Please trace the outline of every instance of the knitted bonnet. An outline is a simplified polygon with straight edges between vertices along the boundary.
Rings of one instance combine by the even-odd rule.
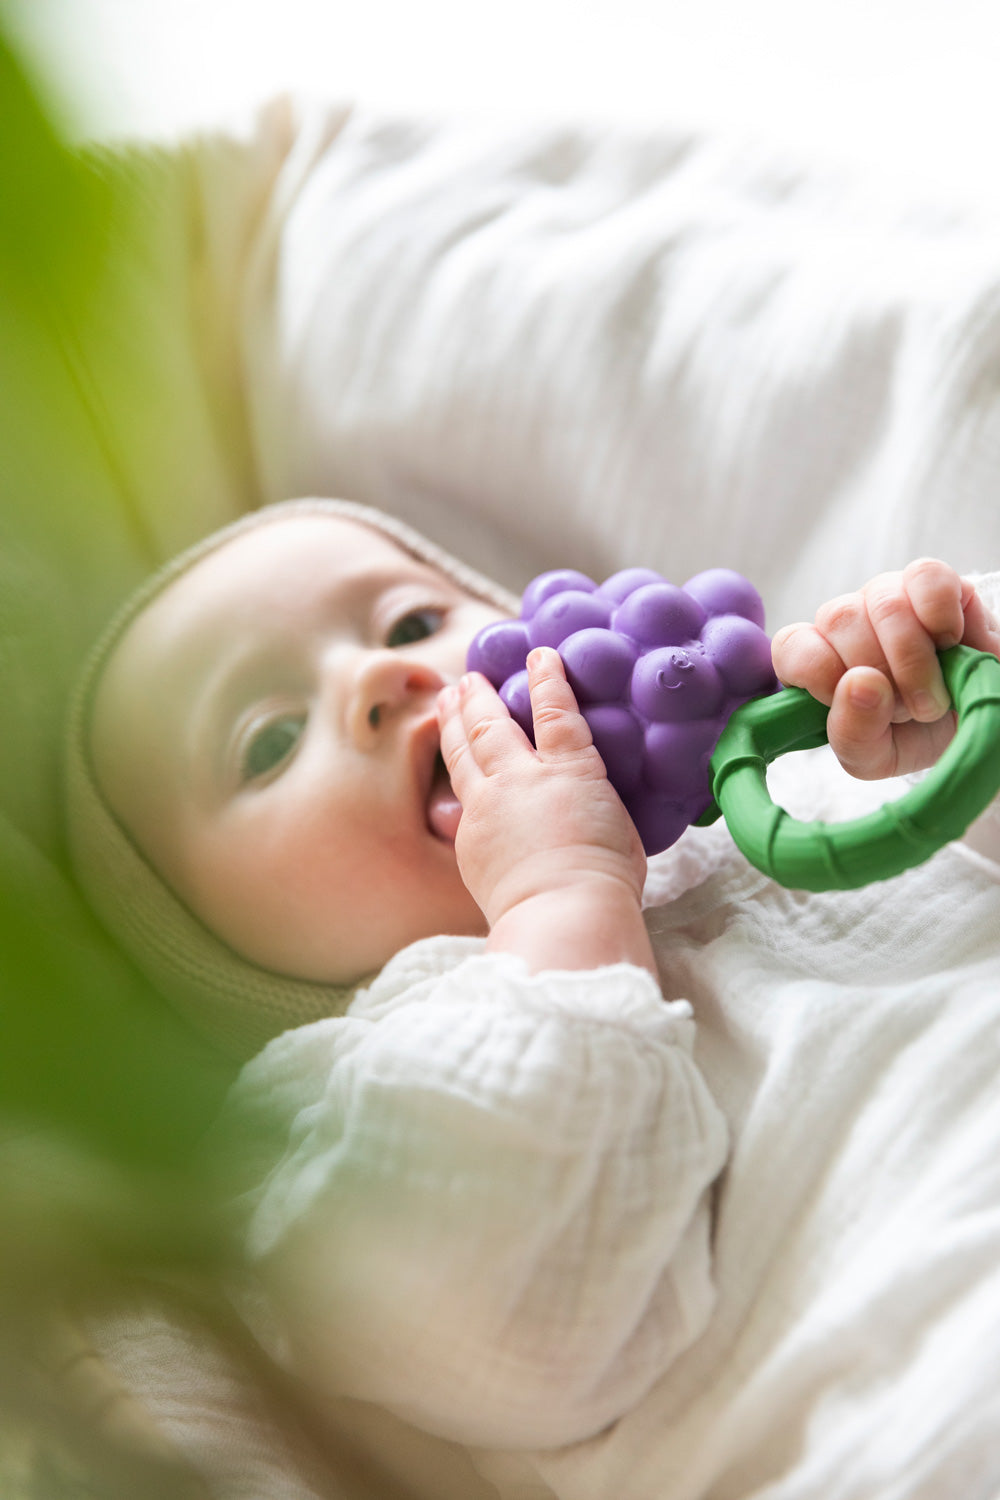
[[[404,524],[364,505],[339,500],[305,499],[274,504],[251,513],[193,545],[152,575],[120,608],[88,656],[72,696],[67,730],[65,768],[66,821],[69,851],[80,886],[100,920],[154,986],[198,1031],[233,1058],[246,1059],[281,1031],[316,1019],[345,1012],[357,986],[328,985],[276,974],[244,958],[215,936],[172,892],[144,856],[106,803],[94,774],[89,747],[92,704],[105,664],[131,622],[167,587],[206,556],[248,530],[294,516],[325,516],[356,521],[376,530],[419,559],[443,572],[469,593],[509,613],[517,613],[517,599]]]

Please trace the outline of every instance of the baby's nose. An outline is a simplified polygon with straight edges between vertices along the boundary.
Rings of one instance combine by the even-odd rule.
[[[368,655],[359,667],[351,713],[352,732],[359,743],[369,742],[373,734],[382,734],[393,721],[417,709],[426,707],[446,684],[446,679],[436,669],[395,652],[386,650]]]

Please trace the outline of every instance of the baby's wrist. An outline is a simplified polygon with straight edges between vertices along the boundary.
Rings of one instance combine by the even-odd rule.
[[[590,875],[571,884],[531,894],[505,910],[491,925],[487,949],[513,953],[523,958],[532,972],[548,969],[590,969],[623,962],[634,963],[659,978],[638,895],[627,883],[619,878]]]

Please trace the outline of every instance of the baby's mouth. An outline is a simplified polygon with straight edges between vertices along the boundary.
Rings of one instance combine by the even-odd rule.
[[[427,808],[427,823],[433,834],[441,840],[453,845],[461,816],[461,805],[452,788],[442,756],[439,751],[435,758]]]

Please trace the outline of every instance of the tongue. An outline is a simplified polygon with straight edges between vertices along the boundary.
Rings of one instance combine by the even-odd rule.
[[[442,775],[433,785],[428,803],[427,820],[432,831],[438,837],[454,845],[458,826],[462,811],[461,805],[454,793],[446,775]]]

